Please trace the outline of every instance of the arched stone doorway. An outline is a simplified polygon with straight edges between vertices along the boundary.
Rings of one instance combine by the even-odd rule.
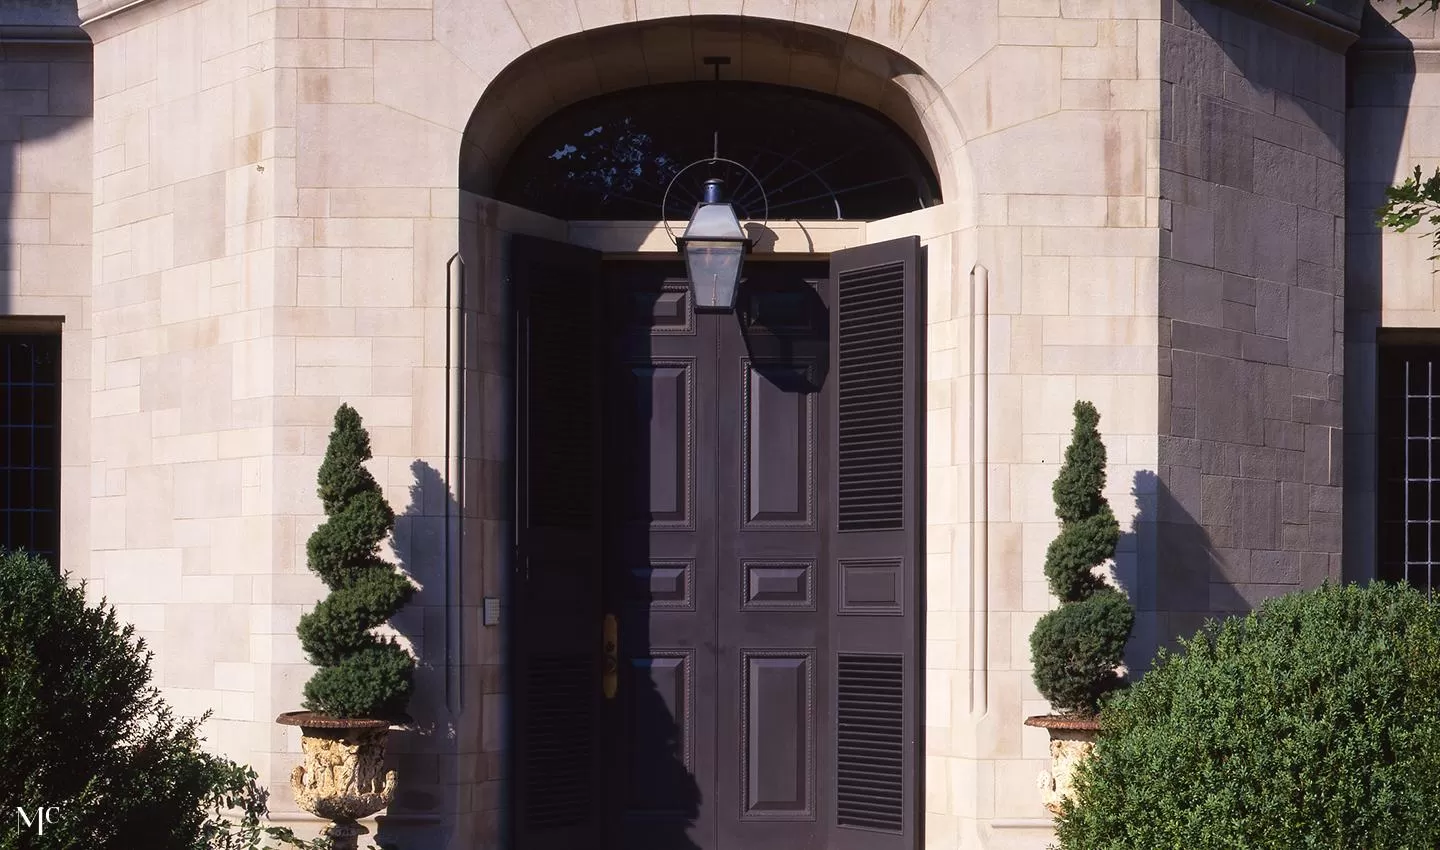
[[[974,184],[964,152],[965,140],[947,97],[925,69],[891,49],[838,30],[760,17],[696,16],[601,27],[547,42],[516,58],[486,87],[467,124],[461,144],[459,184],[464,191],[493,199],[504,167],[521,140],[555,112],[578,101],[625,89],[714,79],[715,67],[706,62],[707,57],[726,57],[731,61],[720,69],[721,80],[779,85],[829,95],[877,111],[895,123],[917,147],[940,182],[940,193],[962,227],[974,222]]]
[[[923,228],[881,224],[877,233],[909,237],[866,248],[869,224],[950,203],[947,219],[969,220],[968,181],[953,166],[958,134],[943,131],[944,100],[908,61],[875,45],[809,27],[754,19],[691,18],[604,29],[545,45],[503,71],[478,104],[461,148],[462,252],[479,271],[479,301],[500,317],[511,364],[507,446],[514,484],[509,534],[511,827],[513,845],[537,849],[598,843],[618,847],[919,847],[921,831],[920,658],[923,587]],[[684,219],[686,209],[658,207],[659,185],[690,159],[682,145],[640,150],[635,137],[655,138],[654,126],[607,138],[602,120],[645,105],[676,123],[685,99],[788,99],[773,115],[791,124],[790,150],[752,138],[765,122],[743,115],[734,143],[779,192],[792,191],[757,242],[738,316],[699,315],[688,303],[683,270],[658,218]],[[885,144],[838,176],[823,146],[847,134],[885,136]],[[612,186],[619,141],[639,159],[632,186]],[[811,107],[850,118],[853,126],[812,127],[804,118]],[[709,57],[729,57],[715,83]],[[887,180],[904,184],[899,192],[872,189]],[[597,143],[580,126],[596,116]]]

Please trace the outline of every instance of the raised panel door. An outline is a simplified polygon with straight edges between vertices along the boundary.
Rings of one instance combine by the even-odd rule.
[[[824,850],[829,829],[822,813],[828,805],[829,674],[826,600],[830,581],[824,524],[829,509],[823,493],[827,430],[821,426],[829,387],[827,265],[779,262],[752,266],[736,313],[720,325],[717,397],[725,407],[717,424],[717,470],[719,690],[739,697],[719,701],[716,802],[719,848]]]
[[[828,266],[822,263],[751,263],[736,314],[694,313],[680,265],[607,262],[606,284],[613,338],[606,368],[606,525],[607,607],[618,616],[617,690],[606,703],[609,846],[618,850],[824,850],[829,827],[833,687],[828,635],[833,576],[828,575],[826,473],[830,319],[826,308]],[[856,573],[856,604],[873,606],[883,580]]]
[[[715,625],[714,616],[715,527],[709,506],[714,485],[714,419],[715,324],[695,315],[681,267],[652,263],[606,263],[605,283],[610,343],[605,362],[605,532],[606,608],[616,622],[615,690],[605,702],[605,782],[607,846],[617,849],[708,850],[716,846],[711,791],[715,752]]]

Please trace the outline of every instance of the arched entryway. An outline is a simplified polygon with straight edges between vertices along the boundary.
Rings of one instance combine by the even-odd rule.
[[[834,94],[853,49],[837,36],[806,31],[816,42],[771,41],[773,55],[817,53],[834,65],[833,91],[754,80],[764,49],[721,67],[720,80],[667,81],[657,74],[518,118],[528,73],[559,73],[538,58],[503,74],[475,112],[462,159],[462,186],[494,199],[496,215],[532,216],[530,226],[497,235],[514,370],[514,528],[510,642],[512,845],[525,848],[916,848],[920,845],[921,789],[924,252],[915,236],[866,245],[862,224],[938,204],[952,176],[926,134],[907,131],[892,111],[921,127],[913,101],[880,93],[869,106]],[[663,209],[660,195],[680,167],[711,154],[718,129],[722,156],[743,160],[768,194],[773,225],[750,231],[762,249],[750,258],[736,313],[697,312],[675,250],[656,237],[659,219],[684,220],[707,166]],[[805,234],[820,220],[854,225],[856,247],[834,251],[780,238],[784,230]],[[759,192],[736,173],[715,174],[730,180],[743,218],[762,218]],[[691,19],[692,30],[736,28],[739,21]],[[537,50],[572,72],[562,43]],[[745,21],[767,37],[804,28]],[[593,32],[584,37],[598,79],[602,73]],[[613,36],[646,39],[633,26]],[[896,77],[905,60],[885,55]]]

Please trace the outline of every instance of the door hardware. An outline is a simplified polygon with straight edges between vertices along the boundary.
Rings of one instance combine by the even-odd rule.
[[[602,636],[603,640],[602,648],[603,652],[602,687],[605,698],[609,700],[615,697],[618,687],[618,621],[614,614],[607,614],[604,619]]]

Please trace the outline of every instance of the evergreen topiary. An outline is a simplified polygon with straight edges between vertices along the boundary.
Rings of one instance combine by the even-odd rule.
[[[340,718],[399,718],[403,713],[411,691],[414,660],[394,639],[377,636],[372,630],[388,620],[413,597],[414,586],[378,553],[379,545],[393,530],[395,517],[372,474],[362,465],[373,457],[369,437],[357,412],[346,403],[337,410],[325,457],[318,474],[318,493],[327,518],[307,540],[308,564],[332,592],[300,619],[297,632],[311,663],[319,668],[304,687],[305,709]]]
[[[1367,850],[1429,850],[1440,835],[1440,798],[1434,783],[1440,772],[1440,608],[1409,587],[1374,583],[1369,586],[1326,587],[1268,600],[1253,614],[1210,623],[1174,653],[1162,651],[1146,676],[1105,703],[1101,732],[1092,755],[1077,771],[1074,797],[1061,809],[1055,834],[1064,850],[1114,850],[1276,848],[1363,848]]]
[[[1050,589],[1062,604],[1039,619],[1031,635],[1033,679],[1041,694],[1062,714],[1095,715],[1102,697],[1122,684],[1117,671],[1134,622],[1134,611],[1123,593],[1105,583],[1093,570],[1112,558],[1121,532],[1112,510],[1104,496],[1106,451],[1098,430],[1099,415],[1092,403],[1080,400],[1074,407],[1075,424],[1063,465],[1052,489],[1061,531],[1047,549],[1045,573]]]

